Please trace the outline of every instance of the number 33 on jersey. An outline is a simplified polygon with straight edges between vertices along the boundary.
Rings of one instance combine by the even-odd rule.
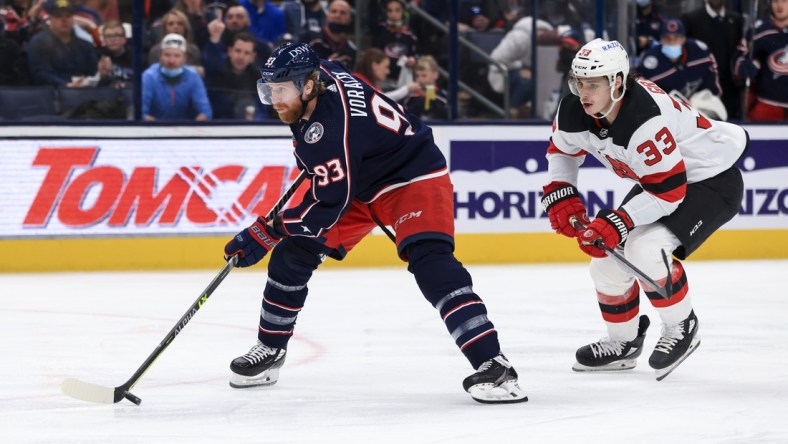
[[[652,82],[639,78],[623,100],[618,116],[610,127],[603,121],[586,114],[577,96],[569,95],[563,98],[553,124],[553,131],[547,155],[551,160],[553,179],[574,183],[577,167],[588,153],[594,156],[607,168],[619,176],[637,182],[645,192],[633,197],[624,207],[636,225],[653,222],[675,210],[684,198],[687,184],[698,182],[721,173],[737,160],[746,141],[746,135],[740,127],[724,122],[708,120],[686,103],[672,98]]]

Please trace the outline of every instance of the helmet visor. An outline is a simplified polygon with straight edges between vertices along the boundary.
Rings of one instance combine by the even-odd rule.
[[[304,87],[296,85],[293,81],[289,81],[276,83],[265,83],[262,79],[258,79],[257,86],[258,95],[261,102],[266,105],[272,105],[276,103],[289,102],[301,96]]]
[[[573,72],[568,77],[568,85],[571,92],[576,96],[580,96],[580,90],[582,89],[590,94],[595,94],[604,89],[609,87],[609,83],[605,77],[578,78]]]

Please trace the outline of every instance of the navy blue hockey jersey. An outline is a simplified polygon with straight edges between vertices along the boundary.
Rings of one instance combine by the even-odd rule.
[[[705,43],[692,39],[687,39],[683,47],[683,53],[675,64],[661,52],[661,44],[648,49],[643,55],[637,71],[646,78],[654,82],[662,89],[667,92],[675,90],[688,97],[701,90],[708,89],[715,95],[719,96],[722,92],[719,82],[716,62]]]
[[[299,168],[308,172],[311,179],[311,189],[298,206],[284,211],[282,217],[284,225],[290,235],[317,237],[332,227],[349,208],[354,198],[369,204],[381,194],[411,182],[448,173],[446,160],[434,142],[431,129],[401,106],[350,73],[342,64],[321,60],[321,80],[327,84],[327,92],[318,97],[316,107],[308,120],[304,119],[291,125],[294,141],[294,152]]]
[[[758,99],[764,102],[775,106],[788,107],[788,28],[778,28],[771,19],[756,23],[754,35],[750,38],[751,32],[743,39],[739,46],[739,56],[736,60],[734,72],[739,73],[741,65],[748,56],[748,41],[752,38],[752,57],[753,61],[759,69],[755,82],[755,88]]]

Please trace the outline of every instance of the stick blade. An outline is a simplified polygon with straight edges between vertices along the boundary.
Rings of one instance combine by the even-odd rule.
[[[115,388],[106,387],[82,381],[72,378],[65,378],[60,386],[63,393],[71,397],[89,402],[98,403],[112,404],[116,402],[115,397]]]

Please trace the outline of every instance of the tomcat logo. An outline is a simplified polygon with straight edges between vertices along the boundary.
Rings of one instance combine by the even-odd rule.
[[[115,165],[95,165],[99,152],[98,147],[65,147],[61,148],[40,148],[31,166],[46,169],[45,175],[23,221],[23,228],[46,228],[53,219],[69,228],[82,228],[104,225],[109,228],[144,227],[155,225],[162,227],[174,227],[184,223],[208,227],[235,225],[250,214],[265,214],[279,197],[284,186],[298,174],[297,169],[278,165],[263,166],[257,173],[247,172],[246,166],[233,164],[219,166],[209,171],[197,166],[182,166],[174,170],[171,177],[162,177],[161,169],[156,165],[130,167]],[[255,174],[244,188],[238,186],[249,173]],[[223,196],[221,190],[237,188],[232,196]]]

